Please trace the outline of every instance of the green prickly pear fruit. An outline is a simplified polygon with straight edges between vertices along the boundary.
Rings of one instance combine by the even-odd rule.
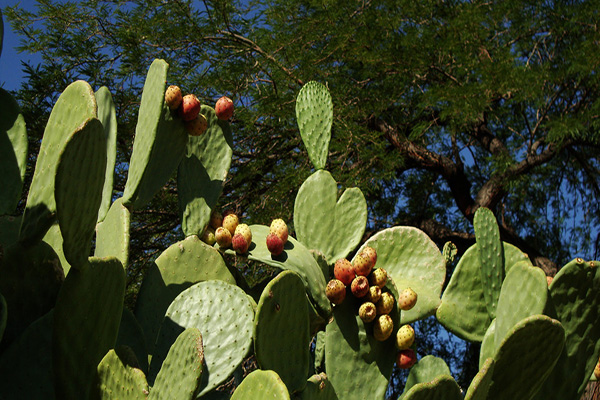
[[[377,254],[375,249],[369,246],[366,246],[361,252],[362,255],[368,258],[371,262],[371,267],[372,269],[375,265],[377,260]]]
[[[242,234],[238,233],[233,236],[232,241],[232,247],[236,252],[238,254],[243,254],[247,253],[250,244]]]
[[[209,225],[215,230],[220,227],[222,227],[223,221],[223,217],[219,211],[215,210],[214,209],[211,213]]]
[[[269,251],[273,256],[277,256],[281,254],[283,252],[284,248],[284,244],[281,238],[275,234],[270,232],[267,236],[266,241],[267,248]]]
[[[339,280],[345,284],[343,285],[350,285],[355,277],[356,276],[352,264],[346,259],[340,259],[335,262],[334,268],[334,272],[335,278]]]
[[[395,302],[394,298],[392,294],[388,292],[383,292],[380,299],[376,304],[377,315],[385,314],[389,314],[392,310]]]
[[[368,323],[372,322],[376,317],[377,316],[376,307],[374,303],[368,301],[363,303],[360,307],[358,312],[359,316],[363,322]]]
[[[351,290],[354,296],[358,298],[360,298],[365,297],[369,290],[369,284],[367,278],[363,276],[356,276],[353,280],[351,284]]]
[[[276,235],[280,237],[284,244],[287,242],[288,238],[288,229],[287,225],[283,219],[277,219],[273,220],[270,226],[270,233],[276,234]]]
[[[402,310],[406,311],[412,309],[416,303],[418,297],[416,292],[410,288],[406,288],[398,296],[397,303],[398,301],[398,307]]]
[[[201,238],[200,239],[205,243],[211,246],[215,244],[216,242],[215,233],[214,228],[213,230],[210,226],[205,229],[203,234]]]
[[[190,121],[185,121],[185,126],[186,130],[190,136],[200,136],[205,133],[208,127],[208,122],[206,118],[203,114],[199,114],[196,118]]]
[[[353,262],[354,272],[355,270],[356,275],[362,276],[366,276],[370,273],[372,268],[371,261],[367,256],[365,256],[361,253],[356,256]]]
[[[232,237],[235,233],[235,230],[239,223],[239,220],[236,214],[232,213],[227,215],[223,218],[223,221],[222,226],[228,230],[231,233]]]
[[[387,282],[387,272],[385,269],[381,268],[376,268],[378,269],[373,269],[369,275],[369,281],[371,285],[378,286],[379,288],[383,288]]]
[[[413,344],[415,340],[415,332],[411,325],[406,324],[401,327],[397,332],[396,337],[396,345],[399,350],[404,350],[410,348]]]
[[[172,85],[167,88],[165,95],[165,102],[170,110],[174,110],[178,109],[182,102],[183,97],[181,89],[177,85]]]
[[[232,236],[229,230],[225,228],[221,227],[219,227],[215,232],[215,239],[221,248],[227,248],[231,246],[232,242]]]
[[[383,341],[387,340],[390,336],[393,330],[393,322],[391,317],[387,314],[383,314],[376,317],[375,322],[373,328],[373,334],[376,340]]]
[[[252,233],[250,227],[246,224],[238,224],[234,231],[234,236],[237,234],[241,234],[246,240],[249,246],[252,241]]]
[[[224,96],[217,100],[215,107],[215,112],[218,119],[223,120],[227,120],[231,118],[233,114],[234,108],[233,102],[229,97]]]
[[[197,118],[200,112],[201,106],[200,102],[197,97],[193,94],[189,94],[184,96],[182,100],[181,105],[178,110],[179,115],[183,121],[191,121]]]
[[[378,302],[381,298],[382,292],[380,287],[374,285],[369,287],[369,291],[365,297],[365,300],[374,303],[374,304]]]
[[[346,294],[346,288],[344,284],[339,280],[335,279],[331,279],[328,283],[326,287],[326,295],[330,302],[334,304],[340,304],[344,301]]]
[[[417,362],[417,358],[416,354],[413,349],[408,349],[402,350],[398,353],[397,360],[397,366],[401,369],[406,369],[410,368]]]

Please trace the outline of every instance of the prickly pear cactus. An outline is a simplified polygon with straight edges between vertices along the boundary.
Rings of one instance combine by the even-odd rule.
[[[310,159],[314,166],[317,170],[325,168],[328,155],[328,148],[331,135],[331,129],[333,117],[333,109],[332,100],[328,90],[324,85],[314,81],[310,81],[304,85],[297,96],[296,109],[296,115],[301,137],[306,147]]]

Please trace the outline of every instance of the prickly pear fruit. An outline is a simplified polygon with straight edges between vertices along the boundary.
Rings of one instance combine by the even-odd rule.
[[[266,242],[267,247],[269,251],[272,255],[276,256],[280,255],[283,251],[284,247],[284,244],[281,238],[275,234],[271,233],[267,235]]]
[[[226,215],[223,219],[223,221],[222,226],[228,230],[229,230],[232,236],[235,234],[235,230],[239,224],[239,220],[236,214],[231,213],[231,214]]]
[[[241,223],[243,224],[238,224],[234,232],[234,236],[237,234],[241,234],[246,240],[249,245],[252,241],[252,233],[250,227],[246,224]]]
[[[399,294],[397,300],[399,309],[406,311],[413,308],[417,301],[417,297],[418,297],[416,292],[410,288],[406,288]]]
[[[362,276],[366,276],[370,273],[372,268],[370,259],[365,256],[364,257],[361,252],[361,254],[356,255],[356,256],[353,261],[353,265],[356,275]]]
[[[328,283],[326,287],[326,295],[330,302],[334,304],[341,304],[345,298],[346,294],[346,288],[344,284],[339,280],[335,279],[331,279]]]
[[[191,121],[197,118],[199,114],[201,107],[200,102],[196,96],[192,94],[189,94],[183,97],[181,105],[178,112],[180,117],[185,121]]]
[[[550,276],[546,276],[548,286],[550,286],[551,282],[552,284],[553,279],[554,278]]]
[[[382,293],[380,288],[377,286],[369,286],[369,291],[365,297],[365,300],[374,303],[374,304],[378,302],[381,298]]]
[[[219,227],[221,227],[223,223],[223,217],[219,211],[215,210],[214,209],[211,213],[209,225],[215,230]]]
[[[203,234],[201,238],[200,239],[207,244],[211,246],[215,244],[216,242],[215,233],[214,228],[213,230],[210,226],[205,229]]]
[[[381,268],[377,268],[372,270],[368,277],[371,285],[378,286],[378,287],[383,288],[387,282],[387,272],[385,269]]]
[[[373,334],[376,340],[383,341],[387,340],[390,336],[393,330],[393,322],[391,317],[387,314],[383,314],[376,317],[375,322],[373,328]]]
[[[230,98],[224,96],[217,100],[215,107],[215,112],[218,119],[223,120],[227,120],[231,118],[233,114],[234,107],[233,102]]]
[[[219,226],[215,232],[215,239],[218,244],[221,248],[227,248],[231,246],[232,242],[232,236],[229,230],[225,228]]]
[[[376,308],[378,316],[379,315],[384,314],[388,314],[392,311],[394,304],[394,298],[392,294],[388,292],[383,292],[380,299],[376,304]]]
[[[250,244],[242,234],[238,233],[233,236],[232,241],[232,247],[236,252],[238,254],[243,254],[247,253]]]
[[[600,380],[600,360],[599,360],[595,367],[594,372],[594,376],[595,374],[596,379]]]
[[[352,283],[353,279],[355,278],[355,274],[354,269],[351,263],[346,259],[340,259],[335,262],[334,268],[334,272],[335,278],[339,280],[345,284],[343,285],[348,285]]]
[[[165,93],[165,102],[170,110],[175,110],[181,105],[183,97],[182,96],[182,92],[179,87],[175,85],[170,85],[167,89]]]
[[[197,118],[190,121],[185,121],[185,126],[186,130],[190,136],[200,136],[205,133],[208,127],[208,122],[206,118],[203,114],[198,114]]]
[[[414,330],[411,325],[406,324],[401,327],[397,332],[396,339],[396,345],[399,350],[404,350],[410,348],[413,344],[415,340],[415,334]]]
[[[372,322],[375,319],[377,315],[375,304],[371,302],[364,302],[360,307],[358,312],[359,316],[363,322],[368,323]]]
[[[375,249],[369,246],[366,246],[360,253],[371,261],[371,267],[372,269],[375,265],[377,260],[377,254]]]
[[[416,352],[415,354],[414,350],[409,348],[410,349],[401,350],[398,354],[396,364],[401,369],[407,369],[412,367],[417,361]]]
[[[270,233],[276,234],[276,235],[280,237],[284,244],[287,242],[288,238],[288,229],[287,225],[283,219],[274,219],[271,224],[270,227]]]
[[[369,290],[369,286],[368,281],[365,276],[356,276],[353,280],[351,284],[351,290],[354,296],[358,298],[359,298],[365,297]]]

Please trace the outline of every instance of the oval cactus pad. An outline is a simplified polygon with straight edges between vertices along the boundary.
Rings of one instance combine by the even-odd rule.
[[[415,385],[402,397],[402,400],[462,400],[461,389],[454,379],[449,375],[441,375],[430,382],[426,382]]]
[[[230,400],[261,400],[265,399],[278,400],[290,400],[290,395],[285,385],[276,372],[269,370],[255,370],[248,375],[235,390]]]
[[[399,292],[411,287],[418,295],[417,304],[410,310],[401,312],[401,320],[403,324],[409,323],[426,317],[433,314],[440,303],[440,297],[446,273],[446,262],[444,257],[433,241],[423,232],[416,228],[399,226],[380,231],[369,239],[357,253],[367,246],[374,248],[377,253],[377,259],[376,268],[384,268],[392,278]]]
[[[310,81],[304,85],[297,96],[296,109],[296,115],[299,128],[302,139],[306,147],[310,159],[316,169],[323,169],[326,165],[328,153],[328,149],[331,136],[331,129],[333,117],[333,106],[331,97],[328,90],[324,85],[314,81]]]
[[[100,209],[98,213],[98,222],[103,221],[111,205],[112,200],[113,184],[115,170],[117,138],[117,128],[116,109],[110,92],[107,87],[103,86],[95,94],[98,106],[98,118],[101,122],[103,126],[106,139],[106,148],[107,160],[106,164],[104,184]]]
[[[294,211],[294,224],[298,241],[302,242],[307,248],[322,251],[330,265],[341,258],[345,258],[360,243],[366,227],[367,217],[367,205],[363,193],[357,188],[346,189],[339,199],[337,198],[338,192],[337,183],[328,171],[320,170],[310,176],[301,186],[295,200]]]
[[[160,330],[150,368],[149,382],[153,382],[170,348],[182,331],[186,328],[196,327],[201,331],[204,348],[205,369],[202,375],[201,387],[198,397],[215,388],[225,381],[239,366],[251,349],[254,320],[254,314],[253,307],[245,292],[237,286],[224,282],[215,280],[198,283],[188,288],[173,300],[167,311]]]

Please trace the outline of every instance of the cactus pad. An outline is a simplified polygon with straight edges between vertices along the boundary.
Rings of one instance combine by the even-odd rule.
[[[308,379],[305,389],[299,394],[299,400],[338,400],[337,396],[333,387],[329,381],[325,373],[320,373],[312,376]]]
[[[128,364],[122,360],[114,349],[110,349],[99,364],[97,368],[96,386],[92,391],[91,398],[95,400],[109,399],[146,400],[148,390],[147,383],[143,375],[142,371]]]
[[[430,382],[443,375],[451,375],[449,368],[443,359],[431,355],[427,355],[421,359],[411,368],[405,384],[404,393],[409,392],[412,387],[418,384],[426,383]]]
[[[125,308],[123,310],[117,338],[115,344],[115,348],[122,346],[126,346],[131,349],[138,361],[139,367],[146,374],[148,370],[148,354],[144,336],[142,329],[132,312],[129,309]]]
[[[465,395],[465,400],[486,400],[494,370],[495,362],[493,358],[488,358],[483,362],[479,371],[473,379]]]
[[[113,184],[115,169],[117,145],[117,128],[116,111],[112,96],[108,88],[103,86],[95,94],[98,107],[98,118],[102,123],[106,140],[106,153],[107,157],[105,172],[104,184],[102,192],[102,199],[98,214],[97,222],[103,221],[111,205],[112,200]]]
[[[265,399],[280,400],[290,400],[290,396],[286,386],[275,371],[265,370],[255,370],[248,375],[235,390],[230,400],[261,400]]]
[[[122,205],[122,198],[118,198],[111,206],[102,222],[98,223],[96,227],[96,236],[95,257],[104,257],[113,256],[120,260],[126,270],[127,270],[129,258],[130,224],[130,210]]]
[[[449,375],[442,375],[429,382],[424,383],[420,383],[414,386],[402,396],[402,400],[462,400],[462,396],[460,388],[454,379]]]

